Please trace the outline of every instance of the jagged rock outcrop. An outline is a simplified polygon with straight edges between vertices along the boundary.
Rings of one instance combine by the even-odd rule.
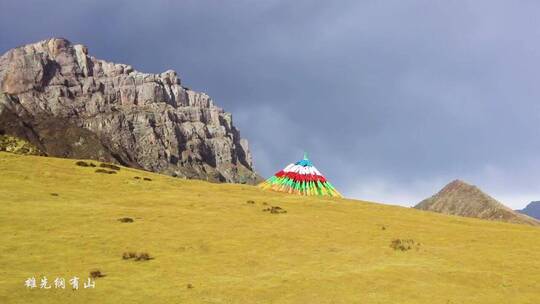
[[[433,196],[417,204],[414,208],[447,214],[454,215],[515,223],[519,224],[540,225],[540,222],[528,216],[517,213],[483,192],[475,186],[471,185],[459,180],[454,180]]]
[[[0,57],[0,134],[8,134],[28,140],[48,155],[75,158],[90,158],[103,161],[116,162],[129,166],[176,176],[228,182],[253,183],[260,179],[254,171],[247,141],[241,138],[239,132],[233,125],[231,115],[215,105],[208,95],[183,87],[176,73],[170,70],[160,74],[147,74],[136,71],[129,65],[112,63],[89,56],[86,46],[71,43],[65,39],[54,38],[10,50]]]
[[[517,212],[528,215],[529,216],[537,219],[540,220],[540,201],[531,201],[524,209],[520,210],[516,210]]]

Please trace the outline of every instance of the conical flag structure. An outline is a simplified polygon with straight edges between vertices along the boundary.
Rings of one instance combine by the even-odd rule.
[[[258,186],[264,189],[270,189],[275,191],[293,193],[303,195],[311,195],[341,197],[342,196],[333,186],[313,165],[304,153],[304,158],[296,163],[292,163]]]

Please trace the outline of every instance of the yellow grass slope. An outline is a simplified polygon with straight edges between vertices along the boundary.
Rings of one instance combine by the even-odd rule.
[[[124,168],[117,174],[94,174],[95,168],[76,167],[73,160],[0,153],[0,303],[537,303],[540,299],[540,228],[448,216],[411,209],[350,200],[302,197],[263,191],[253,186],[212,184],[199,181],[190,181]],[[86,279],[95,268],[107,276],[96,279],[96,289],[26,289],[23,284],[27,277],[48,278],[77,276]],[[394,239],[411,239],[421,244],[409,251],[394,250],[389,246]],[[130,251],[149,253],[155,259],[148,261],[122,260],[122,253]],[[288,211],[282,215],[261,211],[269,206],[278,206]],[[120,223],[117,218],[133,217],[134,223]],[[147,182],[134,176],[152,178]]]

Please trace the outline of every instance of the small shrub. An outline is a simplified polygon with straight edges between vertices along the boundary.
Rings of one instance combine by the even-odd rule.
[[[90,164],[84,161],[77,161],[75,164],[78,166],[85,167],[89,167],[90,165]]]
[[[141,177],[137,176],[135,176],[134,179],[141,179]]]
[[[116,171],[101,169],[97,169],[96,168],[95,173],[111,174],[115,174],[117,173]]]
[[[195,287],[190,283],[189,282],[186,286],[187,289],[192,289]]]
[[[60,195],[57,193],[50,193],[51,196],[55,196],[56,197]]]
[[[91,167],[95,167],[97,166],[93,163],[89,163],[89,166]]]
[[[124,218],[120,218],[117,220],[123,223],[131,223],[135,221],[131,218],[127,217],[122,217]]]
[[[272,214],[280,214],[287,213],[287,211],[282,208],[278,206],[271,206],[268,208],[263,209],[264,212],[270,212]]]
[[[268,205],[268,203],[267,202],[263,202],[262,205]]]
[[[418,246],[420,246],[420,244],[411,239],[395,239],[391,242],[390,246],[392,249],[402,251],[406,251],[410,250],[414,248],[418,249]]]
[[[245,202],[248,204],[255,204],[255,201],[251,200],[249,200]]]
[[[387,229],[384,225],[383,227],[382,225],[381,230],[386,230]]]
[[[94,270],[90,272],[90,277],[94,279],[103,277],[107,276],[100,271],[100,270]]]
[[[101,163],[99,166],[99,167],[104,168],[106,168],[118,171],[122,169],[118,166],[111,164],[105,163]]]
[[[146,181],[152,181],[152,179],[146,177],[142,178]]]

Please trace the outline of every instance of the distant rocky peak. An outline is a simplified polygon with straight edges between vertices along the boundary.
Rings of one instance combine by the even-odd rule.
[[[516,211],[529,216],[537,219],[540,220],[540,201],[532,201],[525,208],[521,210],[518,210]]]
[[[532,218],[515,212],[481,190],[477,187],[460,180],[454,180],[445,186],[438,192],[434,195],[418,203],[414,208],[430,211],[453,215],[470,217],[515,223],[519,223],[533,225],[540,225],[540,222]]]
[[[465,189],[470,190],[476,189],[476,187],[461,180],[457,179],[454,180],[446,185],[441,191],[441,192],[445,191],[453,191]]]

